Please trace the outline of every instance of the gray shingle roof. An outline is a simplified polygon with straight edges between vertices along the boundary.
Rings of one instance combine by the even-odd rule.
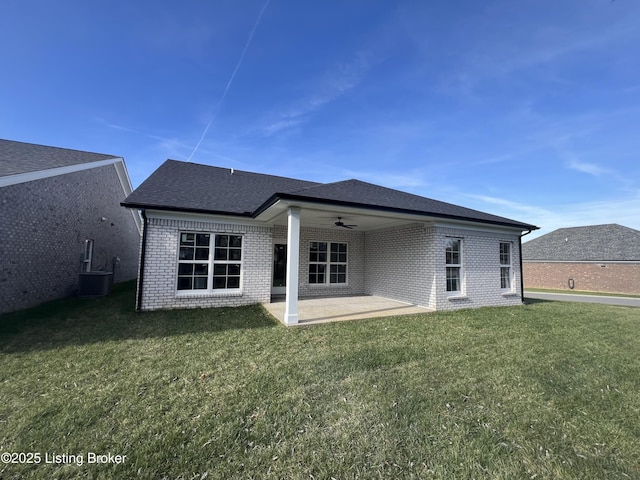
[[[468,208],[424,197],[354,179],[316,186],[297,192],[291,192],[282,196],[302,199],[306,198],[346,204],[361,205],[383,209],[421,213],[427,213],[433,216],[452,218],[479,220],[497,224],[514,224],[519,222]]]
[[[78,164],[94,162],[121,157],[111,155],[94,153],[55,147],[39,145],[8,140],[0,139],[0,177],[44,170]]]
[[[232,175],[229,169],[172,160],[167,160],[122,203],[126,207],[254,216],[268,207],[279,198],[304,200],[330,204],[425,215],[443,218],[453,218],[514,227],[522,229],[538,229],[535,226],[455,205],[360,181],[355,179],[326,184],[235,170]]]
[[[265,201],[278,191],[298,190],[319,184],[300,180],[235,170],[232,175],[230,169],[172,160],[167,160],[125,200],[124,205],[145,208],[157,208],[171,210],[249,215],[259,208]]]
[[[607,224],[590,226],[563,228],[554,231],[527,242],[523,243],[523,261],[530,261],[640,261],[640,231],[616,224]]]

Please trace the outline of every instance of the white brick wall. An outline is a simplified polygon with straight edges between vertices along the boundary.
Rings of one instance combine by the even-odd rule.
[[[365,236],[365,294],[380,296],[434,308],[429,297],[433,276],[433,251],[430,231],[421,223],[369,232]]]
[[[353,230],[343,229],[326,229],[302,227],[300,233],[300,248],[299,261],[300,265],[299,278],[299,297],[329,296],[364,295],[364,233]],[[340,242],[347,243],[348,263],[347,270],[347,284],[321,284],[309,284],[309,249],[310,243],[315,241],[322,242]],[[283,226],[275,226],[274,231],[274,238],[287,238],[287,228]]]
[[[456,228],[433,227],[433,239],[436,253],[434,263],[435,273],[434,280],[435,292],[431,292],[437,310],[451,310],[461,308],[488,306],[504,306],[517,305],[521,303],[519,252],[519,235],[512,233],[488,232]],[[455,300],[446,290],[445,243],[448,236],[462,239],[462,254],[463,258],[462,275],[463,293]],[[512,246],[511,254],[512,258],[512,291],[507,293],[500,289],[499,243],[508,241]]]
[[[487,306],[517,305],[521,302],[518,233],[474,230],[415,223],[399,227],[367,232],[343,229],[301,228],[299,291],[300,297],[357,295],[368,294],[391,298],[439,310]],[[142,301],[142,310],[245,305],[269,301],[272,281],[273,239],[287,238],[286,226],[235,225],[223,223],[172,219],[150,218],[147,227],[147,243]],[[217,233],[235,233],[244,234],[242,293],[204,294],[178,294],[176,288],[179,231],[197,231]],[[316,285],[308,283],[309,245],[311,241],[342,242],[348,243],[348,285]],[[446,289],[445,242],[448,235],[463,239],[463,293],[453,300]],[[512,292],[503,292],[500,287],[499,242],[510,242],[512,246]]]
[[[343,229],[331,229],[301,228],[300,271],[299,293],[301,297],[359,295],[364,294],[364,233],[353,230]],[[340,242],[347,243],[348,264],[347,269],[347,284],[327,284],[321,285],[309,284],[309,249],[310,243],[315,241],[324,242]]]
[[[238,306],[266,302],[270,300],[272,245],[271,227],[226,224],[201,221],[150,218],[147,227],[147,242],[141,310],[204,307]],[[177,293],[176,289],[179,231],[192,231],[218,233],[235,233],[244,235],[242,285],[241,292],[210,294]]]
[[[426,226],[419,223],[403,227],[367,232],[365,238],[366,263],[365,274],[365,293],[391,298],[439,310],[486,306],[516,305],[520,303],[520,277],[518,243],[518,235],[511,233],[498,233],[454,228]],[[463,238],[463,293],[453,300],[446,290],[445,242],[448,236]],[[499,242],[510,242],[512,246],[512,292],[503,292],[500,287]]]

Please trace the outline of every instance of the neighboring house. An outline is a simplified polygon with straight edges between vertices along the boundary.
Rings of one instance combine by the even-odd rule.
[[[272,295],[285,294],[285,323],[297,323],[298,297],[360,295],[367,294],[385,297],[440,310],[491,305],[515,305],[521,303],[520,239],[522,232],[538,228],[532,225],[356,180],[325,184],[169,160],[162,165],[122,203],[124,207],[141,210],[145,224],[143,236],[136,308],[144,310],[197,307],[232,306],[269,302]]]
[[[566,228],[562,228],[534,239],[523,244],[523,255],[525,284],[525,288],[570,289],[585,291],[636,294],[640,294],[640,231],[615,224],[600,225]]]
[[[136,278],[141,230],[141,220],[137,212],[125,210],[119,204],[132,190],[124,161],[119,157],[0,139],[0,223],[2,230],[0,237],[0,313],[28,307],[45,301],[74,294],[78,288],[80,271],[111,271],[115,262],[115,282]]]

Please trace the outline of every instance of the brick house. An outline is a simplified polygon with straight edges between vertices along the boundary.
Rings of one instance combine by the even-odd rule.
[[[121,204],[126,207],[141,210],[144,224],[136,309],[145,310],[176,308],[230,306],[269,302],[273,295],[284,295],[286,304],[285,323],[298,323],[297,304],[299,297],[374,295],[440,310],[493,305],[514,305],[522,302],[520,243],[522,233],[538,228],[532,225],[356,180],[349,180],[326,184],[183,162],[167,160]]]
[[[534,288],[559,289],[615,293],[640,294],[640,231],[616,224],[562,228],[527,242],[523,244],[523,255],[525,282],[525,287]]]
[[[120,258],[115,270],[115,282],[136,278],[141,228],[139,213],[123,209],[119,204],[132,190],[123,158],[114,156],[5,140],[0,140],[0,224],[2,228],[0,239],[0,313],[12,311],[53,299],[74,294],[78,288],[81,270],[100,271],[112,270],[114,259]]]

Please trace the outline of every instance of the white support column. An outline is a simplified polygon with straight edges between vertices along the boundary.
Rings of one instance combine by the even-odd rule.
[[[286,283],[286,294],[285,313],[284,320],[285,324],[298,324],[298,294],[299,272],[300,229],[300,207],[289,207],[288,212],[287,260]]]

